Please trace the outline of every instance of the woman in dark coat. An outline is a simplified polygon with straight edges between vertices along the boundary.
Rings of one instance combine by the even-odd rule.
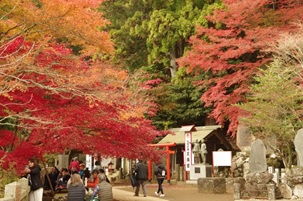
[[[37,164],[35,160],[31,159],[30,159],[28,163],[28,167],[25,171],[27,174],[28,172],[28,177],[30,188],[30,201],[42,201],[43,195],[43,184],[40,175],[41,169],[39,165]]]
[[[157,165],[156,168],[154,172],[157,178],[158,184],[158,189],[155,193],[155,194],[161,196],[159,197],[164,197],[165,195],[163,191],[163,189],[162,185],[165,178],[166,173],[166,169],[162,163],[161,163]]]
[[[68,196],[67,194],[68,201],[83,201],[85,197],[85,188],[81,179],[80,175],[76,173],[74,173],[71,177],[71,182],[68,188]]]

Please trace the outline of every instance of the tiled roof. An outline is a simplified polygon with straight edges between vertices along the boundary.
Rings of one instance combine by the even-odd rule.
[[[181,128],[171,128],[173,129],[168,129],[174,133],[175,134],[169,134],[165,136],[162,140],[157,143],[159,144],[173,143],[180,144],[184,144],[185,139],[184,132],[185,131],[181,131],[180,132]],[[221,128],[221,126],[216,125],[214,126],[209,126],[195,127],[197,131],[193,131],[192,134],[192,142],[196,141],[197,138],[199,141],[203,139],[213,131],[219,128]]]

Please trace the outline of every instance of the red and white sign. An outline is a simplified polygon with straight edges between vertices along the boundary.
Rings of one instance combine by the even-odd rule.
[[[192,146],[191,144],[192,140],[192,136],[191,132],[186,132],[185,135],[185,144],[184,159],[185,169],[186,171],[190,171],[190,167],[192,163]]]

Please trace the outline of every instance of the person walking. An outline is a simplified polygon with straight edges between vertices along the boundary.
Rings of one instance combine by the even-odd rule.
[[[136,166],[135,170],[136,176],[136,180],[137,178],[138,183],[136,187],[135,194],[135,196],[139,196],[140,184],[142,187],[142,189],[144,197],[148,196],[147,195],[146,188],[146,182],[148,178],[148,168],[146,164],[146,163],[141,160],[140,159]]]
[[[164,181],[166,173],[166,169],[164,165],[162,163],[158,163],[156,167],[154,172],[157,178],[158,184],[158,189],[155,193],[155,195],[162,197],[166,196],[165,195],[163,191],[163,187],[162,185]]]
[[[68,188],[68,192],[67,199],[69,201],[83,201],[85,197],[85,188],[81,179],[80,175],[76,173],[74,173],[71,177],[71,182]]]
[[[37,163],[34,159],[29,159],[28,166],[29,167],[25,169],[25,173],[27,173],[30,187],[30,191],[29,200],[32,201],[42,201],[43,197],[43,184],[40,176],[41,170],[40,166]]]

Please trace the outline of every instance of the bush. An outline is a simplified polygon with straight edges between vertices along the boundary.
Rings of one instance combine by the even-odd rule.
[[[18,177],[16,172],[14,168],[11,168],[7,170],[3,170],[5,169],[1,168],[1,164],[0,167],[0,198],[3,197],[4,197],[4,188],[6,184],[13,182],[18,180]]]

